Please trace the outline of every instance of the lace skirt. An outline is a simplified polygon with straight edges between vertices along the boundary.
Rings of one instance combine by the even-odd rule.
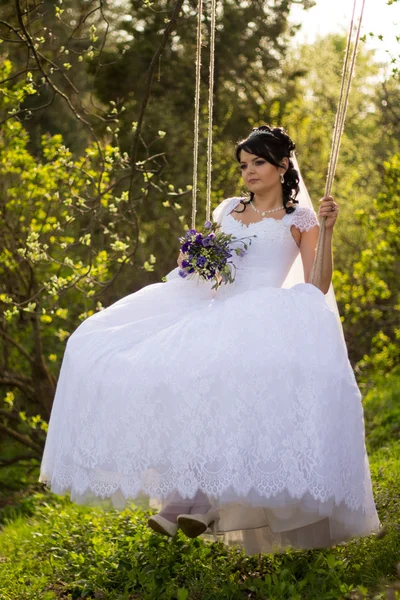
[[[239,544],[249,553],[278,551],[290,546],[296,548],[323,547],[378,531],[380,524],[374,503],[364,436],[364,422],[361,398],[334,313],[326,306],[323,293],[310,284],[299,284],[291,288],[257,287],[239,293],[211,298],[208,289],[200,290],[179,278],[146,287],[85,320],[68,340],[57,388],[39,477],[55,494],[69,493],[73,502],[123,508],[128,500],[164,507],[178,493],[184,510],[201,489],[220,514],[216,530],[228,544]]]

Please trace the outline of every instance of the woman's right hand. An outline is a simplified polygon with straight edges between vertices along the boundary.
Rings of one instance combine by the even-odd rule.
[[[181,269],[182,263],[181,265],[183,258],[184,260],[184,253],[181,251],[178,257],[177,262],[178,265]]]

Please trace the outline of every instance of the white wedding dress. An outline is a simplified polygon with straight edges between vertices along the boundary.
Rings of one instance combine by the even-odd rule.
[[[51,416],[39,478],[56,494],[68,493],[76,503],[111,505],[121,509],[128,499],[165,503],[176,494],[191,499],[200,488],[219,511],[217,530],[227,543],[239,544],[249,553],[280,551],[287,547],[302,548],[324,547],[380,530],[380,522],[375,508],[364,436],[364,421],[361,397],[334,312],[328,307],[324,294],[312,284],[302,283],[286,288],[281,286],[300,250],[291,233],[292,224],[304,231],[319,224],[314,209],[299,207],[279,220],[269,217],[245,227],[231,213],[241,198],[228,198],[212,213],[224,231],[240,238],[254,236],[245,257],[233,256],[237,269],[235,282],[211,291],[212,283],[197,279],[181,279],[176,268],[168,274],[167,281],[149,285],[86,319],[68,339]]]

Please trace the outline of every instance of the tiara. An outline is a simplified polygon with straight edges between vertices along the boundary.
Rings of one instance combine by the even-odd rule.
[[[254,128],[248,137],[251,137],[255,135],[262,134],[267,134],[272,136],[276,139],[277,139],[275,135],[272,131],[264,129],[256,128]]]

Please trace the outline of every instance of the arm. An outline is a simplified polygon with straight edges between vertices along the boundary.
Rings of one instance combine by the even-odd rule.
[[[315,258],[319,232],[319,226],[316,226],[311,229],[301,234],[300,249],[303,264],[304,274],[305,283],[311,283],[311,277],[312,269]],[[328,292],[330,284],[332,280],[333,264],[332,243],[332,229],[327,229],[325,233],[325,239],[323,257],[322,274],[319,289],[325,294]]]
[[[319,217],[326,216],[325,229],[325,239],[323,251],[323,260],[321,278],[319,289],[325,294],[328,292],[332,279],[333,265],[333,256],[332,247],[333,229],[338,213],[338,206],[331,195],[320,199],[321,204],[318,214]],[[311,274],[313,265],[315,258],[318,241],[319,231],[319,225],[313,227],[307,231],[301,232],[300,249],[304,271],[305,283],[311,283]],[[331,211],[331,206],[335,206],[335,211]]]
[[[177,261],[178,266],[181,267],[181,265],[184,255],[185,254],[181,252],[183,251],[180,251]]]

